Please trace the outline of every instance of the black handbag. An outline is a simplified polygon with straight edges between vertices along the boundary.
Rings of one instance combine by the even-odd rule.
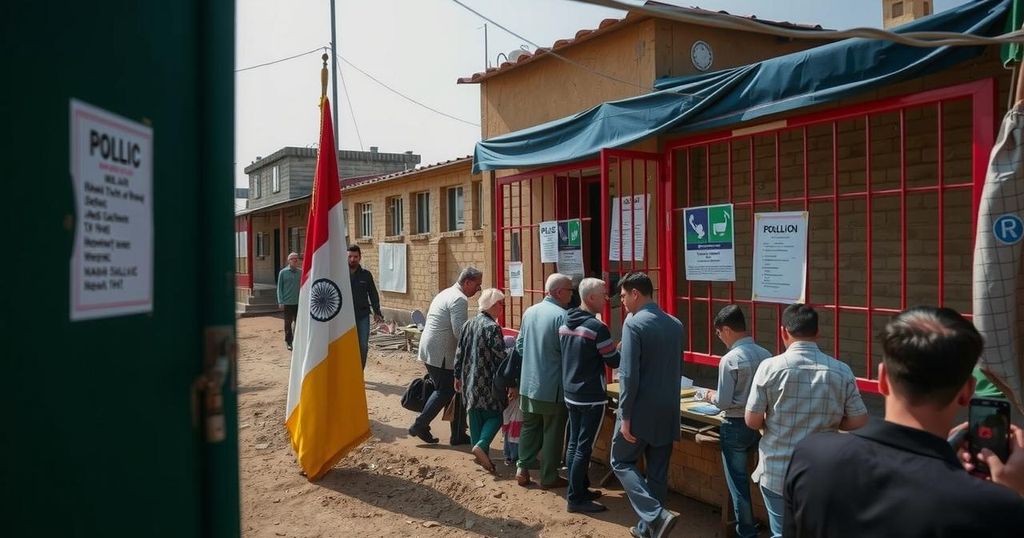
[[[401,399],[401,404],[403,408],[415,412],[422,412],[427,401],[435,389],[434,384],[428,374],[420,378],[414,379],[408,386]]]
[[[520,381],[522,362],[522,357],[513,347],[507,354],[500,364],[494,378],[493,384],[495,390],[500,394],[504,394],[509,388],[518,388]]]

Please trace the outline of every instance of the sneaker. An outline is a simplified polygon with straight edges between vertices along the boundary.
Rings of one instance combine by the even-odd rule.
[[[678,514],[663,508],[661,513],[656,521],[656,530],[652,528],[652,538],[664,538],[668,536],[677,522]]]
[[[639,529],[637,526],[634,526],[629,528],[630,535],[634,538],[647,538]]]
[[[589,490],[584,494],[584,498],[589,501],[595,501],[603,496],[603,492],[596,490]]]
[[[592,501],[587,501],[580,504],[567,504],[567,511],[571,513],[596,513],[606,511],[607,507],[602,504]]]
[[[293,348],[292,344],[288,343],[286,343],[286,347],[289,351],[293,350]]]
[[[425,430],[414,425],[407,430],[410,436],[416,437],[428,444],[436,444],[440,441],[438,438],[434,437],[430,434],[429,430]]]

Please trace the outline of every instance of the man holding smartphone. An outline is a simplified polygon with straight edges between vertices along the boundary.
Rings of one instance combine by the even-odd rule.
[[[971,373],[983,349],[983,339],[972,324],[952,309],[919,306],[896,315],[879,335],[884,355],[878,371],[879,390],[885,397],[885,421],[874,421],[851,434],[823,433],[810,436],[796,446],[785,480],[785,537],[819,536],[840,537],[883,536],[919,537],[950,536],[1019,537],[1024,530],[1024,431],[1011,427],[1009,457],[1005,463],[989,451],[981,454],[991,470],[991,482],[970,476],[945,438],[960,408],[969,405],[976,385]]]

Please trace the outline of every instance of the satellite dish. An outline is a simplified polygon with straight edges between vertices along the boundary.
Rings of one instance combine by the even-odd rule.
[[[419,310],[414,310],[411,314],[411,318],[412,322],[416,325],[419,330],[423,330],[425,326],[425,322],[426,320],[424,314]]]

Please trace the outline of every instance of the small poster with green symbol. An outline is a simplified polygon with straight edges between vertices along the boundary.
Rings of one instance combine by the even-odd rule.
[[[558,260],[556,265],[558,272],[565,274],[576,279],[581,279],[584,275],[582,248],[581,220],[577,219],[558,221],[558,235],[557,239],[558,249]]]
[[[735,281],[734,215],[733,204],[714,205],[685,208],[683,214],[686,275],[687,280],[698,281]]]

